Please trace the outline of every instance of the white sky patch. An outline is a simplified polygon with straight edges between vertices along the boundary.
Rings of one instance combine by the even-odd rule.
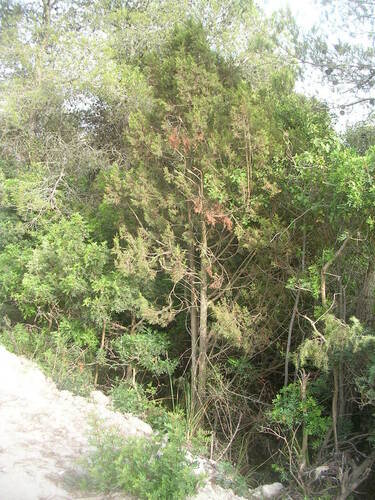
[[[351,125],[366,118],[368,113],[364,108],[356,106],[353,109],[347,108],[344,117],[339,114],[340,109],[339,104],[341,103],[340,96],[334,92],[329,84],[322,81],[321,71],[311,68],[306,73],[304,79],[297,82],[296,87],[296,91],[304,94],[310,97],[315,97],[322,101],[327,102],[337,118],[337,123],[334,125],[338,132],[345,130],[346,127]],[[278,10],[282,10],[289,9],[302,33],[306,33],[316,25],[324,26],[325,21],[323,17],[324,12],[320,0],[258,0],[258,5],[269,15]],[[346,34],[339,31],[335,32],[331,30],[332,36],[329,38],[335,42],[341,36]]]
[[[266,0],[258,2],[259,6],[268,14],[281,9],[290,9],[299,26],[305,31],[311,29],[314,24],[317,23],[322,12],[320,7],[315,0]]]

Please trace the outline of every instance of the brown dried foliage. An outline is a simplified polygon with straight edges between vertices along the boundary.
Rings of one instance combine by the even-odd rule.
[[[194,208],[194,212],[198,214],[204,213],[205,219],[208,225],[210,225],[214,227],[217,223],[221,223],[228,231],[232,231],[233,227],[233,223],[229,216],[225,214],[220,204],[216,203],[208,208],[204,206],[202,198],[198,197],[193,200]]]

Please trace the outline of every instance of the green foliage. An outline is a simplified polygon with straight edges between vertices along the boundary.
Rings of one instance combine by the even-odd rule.
[[[33,250],[27,242],[19,244],[10,244],[5,247],[0,254],[0,296],[3,303],[16,296],[22,285],[22,280],[26,265],[30,258]]]
[[[241,380],[241,383],[250,382],[251,378],[255,377],[256,370],[250,361],[246,356],[237,356],[235,357],[229,357],[227,363],[227,371],[234,376]]]
[[[365,155],[369,148],[375,145],[375,126],[371,123],[359,123],[350,127],[345,131],[344,138],[344,143],[349,147],[354,149],[357,153],[361,155]]]
[[[22,280],[19,288],[12,293],[13,297],[26,319],[35,315],[39,309],[41,318],[47,319],[49,313],[58,314],[62,308],[69,314],[73,314],[81,307],[85,296],[91,293],[91,283],[101,275],[108,259],[108,252],[105,246],[89,241],[87,227],[81,215],[75,214],[70,220],[62,219],[58,222],[49,226],[45,234],[41,234],[38,241],[22,271]],[[13,246],[11,251],[15,252],[17,248]],[[18,258],[25,260],[21,253]]]
[[[211,432],[199,426],[199,425],[194,428],[194,424],[188,417],[183,409],[177,408],[173,412],[169,412],[166,420],[164,424],[164,428],[168,433],[173,435],[175,434],[183,436],[184,441],[187,448],[194,455],[201,455],[206,456],[208,452],[210,441],[211,443]]]
[[[248,353],[260,348],[267,343],[268,339],[266,335],[260,335],[258,329],[258,325],[261,318],[252,314],[246,306],[242,306],[237,303],[229,304],[224,300],[212,306],[212,314],[213,318],[212,325],[212,331],[218,338],[225,339],[230,344]]]
[[[3,319],[2,341],[16,352],[33,357],[64,387],[82,386],[82,393],[89,389],[93,365],[97,383],[111,391],[117,409],[138,413],[160,431],[183,434],[189,446],[207,447],[206,423],[213,429],[211,452],[223,450],[246,469],[269,462],[267,445],[247,454],[247,448],[262,439],[254,436],[260,420],[267,420],[260,409],[280,390],[279,372],[290,334],[290,361],[312,367],[317,378],[327,382],[303,401],[293,385],[275,398],[272,421],[298,449],[302,427],[315,439],[325,427],[332,403],[331,369],[341,368],[341,399],[352,398],[342,408],[362,432],[373,432],[368,416],[373,410],[373,335],[374,291],[371,285],[375,220],[375,152],[371,127],[349,130],[344,141],[334,132],[328,107],[293,90],[299,69],[287,54],[295,54],[295,29],[289,14],[278,13],[268,19],[253,3],[240,0],[148,1],[76,0],[37,2],[0,2],[0,315]],[[330,61],[346,62],[353,54],[369,61],[374,56],[338,43]],[[322,269],[326,264],[326,304],[321,304]],[[361,325],[347,319],[360,313],[362,304],[368,305]],[[340,64],[326,69],[335,77],[348,66]],[[133,375],[133,385],[118,382],[125,372]],[[151,379],[158,384],[156,389],[137,385]],[[349,243],[339,257],[334,256],[346,237]],[[358,447],[358,460],[368,444],[363,439]],[[160,401],[167,401],[177,411],[167,412]],[[358,65],[359,76],[368,70]],[[354,435],[355,424],[345,432]],[[193,333],[194,317],[199,325]]]
[[[280,480],[284,483],[286,483],[290,481],[290,476],[289,472],[286,467],[282,466],[278,464],[275,463],[271,465],[272,469],[272,470],[278,474],[280,478]]]
[[[64,318],[59,322],[58,336],[62,343],[69,345],[74,345],[80,348],[86,348],[88,351],[95,352],[99,346],[99,342],[95,330],[89,327],[85,327],[82,323],[76,320],[72,320],[70,321]]]
[[[59,389],[68,390],[80,395],[88,395],[94,387],[92,373],[88,364],[91,360],[92,356],[89,349],[85,349],[73,343],[71,338],[64,333],[56,332],[50,332],[46,329],[41,329],[31,325],[26,325],[18,323],[12,327],[9,325],[0,332],[0,342],[8,349],[18,355],[25,356],[36,361],[48,377],[54,381]]]
[[[303,425],[308,435],[317,438],[321,438],[329,427],[330,423],[330,419],[326,417],[322,416],[323,408],[310,394],[303,400],[301,396],[300,388],[298,384],[290,384],[282,389],[273,401],[273,407],[269,415],[271,422],[276,423],[288,430],[292,431]]]
[[[124,413],[130,413],[138,416],[150,424],[153,429],[157,431],[166,432],[169,426],[170,416],[169,412],[157,401],[153,399],[155,395],[155,390],[150,384],[145,388],[139,384],[124,382],[120,382],[111,389],[110,393],[113,403],[115,409]]]
[[[131,365],[133,368],[146,370],[154,375],[169,374],[171,375],[176,367],[177,361],[168,359],[168,354],[169,342],[166,335],[161,332],[153,330],[150,328],[145,328],[142,332],[124,335],[113,341],[112,345],[118,356],[121,364],[125,365]]]
[[[112,388],[110,393],[113,403],[115,409],[124,413],[130,413],[139,416],[143,416],[149,405],[146,393],[142,386],[138,384],[134,385],[126,382],[121,382]]]
[[[182,435],[186,448],[196,455],[206,455],[211,437],[211,433],[198,426],[194,429],[192,423],[189,419],[184,410],[180,408],[176,408],[172,411],[168,411],[166,407],[162,405],[162,401],[158,401],[155,397],[156,389],[149,384],[145,389],[142,385],[126,382],[120,382],[111,389],[110,393],[113,403],[115,409],[124,413],[130,413],[136,415],[151,425],[154,431],[159,432],[164,435]]]
[[[362,353],[362,363],[363,368],[356,378],[356,384],[359,391],[361,395],[361,402],[363,406],[370,405],[375,407],[375,337],[370,344],[364,347],[366,351]],[[363,363],[363,358],[365,358],[367,362]]]
[[[356,354],[360,352],[363,348],[370,347],[374,342],[374,337],[365,333],[361,324],[355,317],[351,318],[351,324],[344,323],[332,315],[327,314],[324,319],[324,333],[321,334],[317,331],[314,332],[313,337],[304,341],[300,347],[300,354],[301,364],[304,365],[311,361],[313,365],[327,371],[341,359],[353,360]]]
[[[5,319],[5,324],[1,332],[1,342],[6,348],[18,355],[23,355],[30,358],[34,357],[35,353],[43,352],[45,336],[41,335],[38,328],[29,328],[25,325],[20,323],[15,324],[13,327]]]
[[[245,478],[240,474],[238,472],[230,462],[221,461],[217,465],[217,473],[215,477],[215,482],[223,488],[226,489],[230,489],[237,495],[244,498],[252,498],[249,495],[249,486]]]
[[[95,449],[86,463],[88,478],[83,486],[105,492],[121,491],[132,494],[141,499],[162,500],[167,498],[184,499],[194,494],[201,478],[194,473],[193,467],[186,457],[186,451],[183,446],[183,436],[176,434],[169,436],[167,441],[159,435],[148,438],[131,438],[125,439],[114,432],[108,431],[96,430],[90,443]]]
[[[286,288],[293,290],[296,288],[301,287],[304,291],[309,291],[315,299],[318,299],[320,295],[320,271],[317,263],[310,266],[304,273],[304,274],[298,277],[298,278],[294,276],[289,279]]]

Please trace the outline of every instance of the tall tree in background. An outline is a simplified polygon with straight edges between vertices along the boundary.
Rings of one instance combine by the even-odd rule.
[[[373,91],[375,76],[375,53],[373,44],[375,25],[375,1],[349,0],[342,1],[330,0],[323,3],[325,22],[311,32],[304,41],[305,54],[309,63],[322,70],[326,82],[330,83],[335,91],[340,96],[339,101],[342,115],[347,107],[350,111],[356,104],[366,106],[370,114],[375,101],[375,95]]]

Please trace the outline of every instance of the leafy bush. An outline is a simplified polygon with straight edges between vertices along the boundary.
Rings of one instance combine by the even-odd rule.
[[[117,410],[124,413],[130,413],[142,417],[150,405],[150,402],[143,387],[139,384],[133,384],[126,382],[121,382],[112,388],[110,392],[114,407]]]
[[[172,374],[176,367],[177,361],[168,359],[168,349],[170,345],[164,333],[150,329],[146,328],[142,331],[133,335],[124,335],[114,341],[113,346],[119,357],[121,363],[125,366],[130,365],[135,369],[143,369],[148,371],[154,375],[168,374]]]
[[[146,388],[139,384],[134,384],[127,382],[122,382],[113,387],[110,393],[113,403],[115,409],[123,413],[130,413],[141,418],[151,425],[154,430],[162,432],[168,432],[171,427],[171,423],[172,413],[167,411],[161,404],[151,398],[155,395],[155,389],[150,385]]]
[[[150,384],[145,388],[139,384],[133,384],[126,382],[122,382],[112,388],[110,392],[114,408],[119,411],[125,413],[130,413],[138,416],[148,423],[155,430],[162,433],[177,434],[183,435],[185,444],[194,454],[205,454],[209,445],[211,434],[203,429],[199,427],[192,429],[191,423],[182,410],[176,408],[173,412],[166,410],[159,401],[151,399],[155,394],[155,390]]]
[[[151,438],[134,438],[125,439],[113,431],[106,431],[98,430],[94,433],[91,443],[94,450],[91,455],[85,463],[87,476],[81,484],[82,488],[99,490],[107,493],[111,491],[121,491],[132,494],[141,499],[156,500],[163,500],[167,499],[182,500],[195,493],[197,487],[202,478],[195,474],[192,466],[188,461],[183,445],[183,437],[177,433],[170,436],[169,441],[157,434]]]
[[[19,322],[12,327],[8,321],[6,321],[0,333],[0,342],[10,351],[18,355],[23,355],[30,358],[35,358],[38,352],[42,352],[46,339],[38,327],[29,327]]]
[[[269,415],[271,422],[277,423],[288,430],[292,430],[303,424],[308,435],[318,437],[323,436],[330,424],[330,419],[322,416],[322,408],[311,395],[307,395],[306,399],[302,400],[298,384],[291,384],[286,387],[282,388],[280,392],[273,401],[273,408]]]
[[[139,384],[134,384],[127,382],[122,382],[112,388],[110,392],[114,407],[117,410],[124,413],[130,413],[138,416],[151,425],[154,430],[165,432],[168,428],[168,422],[170,418],[169,412],[156,401],[151,399],[155,394],[155,390],[150,384],[145,388]]]

